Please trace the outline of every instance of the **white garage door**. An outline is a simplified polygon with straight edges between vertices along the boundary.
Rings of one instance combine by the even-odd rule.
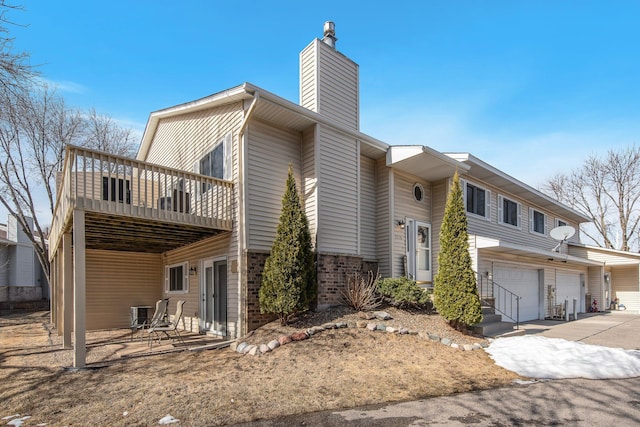
[[[569,313],[573,312],[573,299],[575,298],[578,304],[578,312],[584,312],[584,298],[581,297],[580,273],[557,271],[556,274],[556,304],[564,304],[565,299],[568,299],[569,303],[568,309]]]
[[[519,305],[520,321],[534,320],[539,319],[539,308],[540,304],[539,289],[539,277],[538,270],[500,266],[494,268],[494,274],[493,281],[499,285],[515,294],[521,298]],[[498,300],[498,295],[496,295],[496,304],[498,308],[509,303],[503,302]],[[507,320],[503,315],[503,320]],[[507,305],[506,309],[509,310]]]

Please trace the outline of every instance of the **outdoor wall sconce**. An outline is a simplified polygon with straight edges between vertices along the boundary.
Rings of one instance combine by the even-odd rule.
[[[196,275],[197,271],[197,267],[196,266],[192,266],[189,271],[190,275]]]
[[[399,220],[398,219],[397,224],[400,229],[404,229],[405,227],[405,220]]]

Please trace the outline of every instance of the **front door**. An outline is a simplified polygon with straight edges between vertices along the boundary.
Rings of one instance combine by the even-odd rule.
[[[408,245],[407,260],[409,275],[419,283],[424,284],[432,282],[431,249],[431,227],[428,223],[412,220],[407,220],[407,241]]]
[[[227,264],[226,259],[210,259],[203,262],[203,277],[201,290],[202,306],[202,314],[201,327],[206,332],[211,332],[223,336],[227,334]]]

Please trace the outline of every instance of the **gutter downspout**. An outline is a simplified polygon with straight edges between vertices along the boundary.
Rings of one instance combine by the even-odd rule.
[[[238,283],[240,284],[239,313],[238,320],[239,324],[236,333],[237,338],[247,333],[245,324],[248,319],[246,311],[246,301],[247,295],[245,291],[245,285],[246,277],[245,255],[247,243],[246,240],[246,220],[245,216],[246,210],[245,187],[245,181],[244,177],[246,170],[246,164],[245,162],[247,142],[245,136],[245,132],[258,100],[259,100],[259,90],[254,91],[254,98],[241,124],[239,131],[238,144],[238,166],[239,170],[238,175],[238,194],[239,204],[238,223],[236,227],[238,235],[238,252],[237,256],[238,262]]]

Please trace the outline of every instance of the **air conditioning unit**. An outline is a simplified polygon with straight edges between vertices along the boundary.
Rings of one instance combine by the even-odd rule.
[[[131,306],[130,309],[130,323],[131,327],[135,327],[141,325],[143,325],[149,322],[150,318],[149,316],[151,307],[147,306]]]

